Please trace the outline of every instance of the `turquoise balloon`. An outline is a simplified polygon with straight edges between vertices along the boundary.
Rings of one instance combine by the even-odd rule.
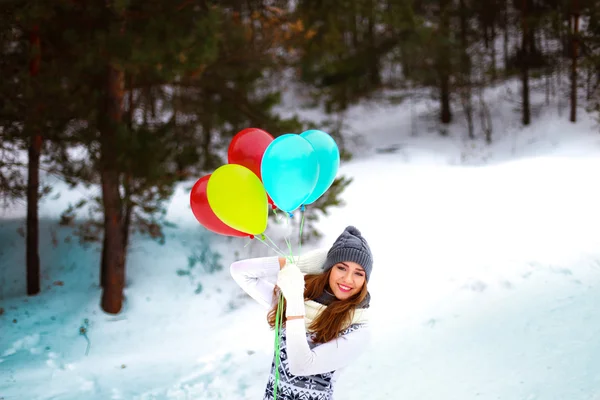
[[[264,187],[276,206],[283,211],[290,213],[302,205],[315,189],[319,175],[319,163],[317,155],[309,141],[297,134],[284,134],[271,142],[265,151],[261,164],[261,174]]]
[[[318,130],[309,130],[302,133],[300,136],[307,140],[313,147],[317,156],[319,165],[319,176],[317,182],[313,191],[303,204],[307,205],[312,203],[322,196],[330,187],[334,181],[336,177],[340,163],[340,154],[339,149],[334,139],[328,133]]]

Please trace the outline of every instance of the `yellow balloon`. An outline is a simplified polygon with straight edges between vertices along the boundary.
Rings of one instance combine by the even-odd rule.
[[[249,168],[236,164],[227,164],[220,167],[213,172],[207,183],[207,196],[210,207],[218,218],[223,222],[234,229],[254,235],[262,234],[266,229],[268,217],[268,201],[266,192],[260,179]]]

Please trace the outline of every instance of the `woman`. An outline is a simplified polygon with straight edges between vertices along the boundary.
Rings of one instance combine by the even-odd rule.
[[[274,329],[279,289],[284,296],[283,327],[280,332],[280,357],[277,399],[332,400],[335,382],[341,371],[358,357],[365,349],[370,340],[367,318],[370,296],[367,290],[367,283],[371,274],[373,262],[370,247],[357,228],[349,225],[328,250],[319,249],[302,256],[290,263],[280,257],[262,257],[234,262],[230,268],[233,278],[250,296],[270,310],[267,316],[268,323]],[[263,400],[274,399],[275,363],[274,358],[269,379]]]

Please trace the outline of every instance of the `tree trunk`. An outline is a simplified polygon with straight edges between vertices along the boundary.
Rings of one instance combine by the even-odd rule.
[[[40,279],[39,236],[39,220],[38,213],[39,191],[39,173],[41,149],[43,140],[39,131],[31,136],[28,152],[28,172],[27,195],[27,239],[26,243],[27,261],[27,295],[34,295],[39,293],[41,284]]]
[[[130,199],[131,193],[129,194],[126,200],[126,203],[122,226],[123,230],[123,241],[124,255],[125,255],[124,259],[126,259],[127,249],[129,241],[130,230],[133,213],[133,204]],[[128,176],[126,179],[127,183],[125,184],[130,187],[132,183],[131,184],[131,180]],[[125,191],[130,192],[130,189],[128,189]]]
[[[131,223],[132,221],[134,205],[131,200],[132,192],[132,186],[133,184],[131,176],[129,174],[124,177],[124,196],[123,203],[124,207],[123,211],[122,230],[123,261],[123,265],[126,265]],[[126,286],[126,281],[124,276],[124,289]]]
[[[496,39],[496,32],[495,21],[492,21],[491,28],[491,39],[492,43],[491,50],[491,59],[492,64],[491,65],[491,78],[492,82],[495,82],[497,78],[497,73],[496,52],[496,45],[495,47]]]
[[[550,105],[551,87],[552,64],[548,63],[546,69],[545,77],[545,102],[548,107]],[[547,30],[542,37],[544,38],[542,51],[544,52],[548,51],[549,47],[548,42],[549,44],[549,36]]]
[[[484,98],[485,80],[472,86],[479,100],[479,113],[481,128],[483,130],[486,142],[488,145],[492,143],[492,130],[493,126],[490,113],[489,108],[486,103]],[[477,59],[478,65],[485,65],[485,58],[483,54],[479,53]]]
[[[464,0],[459,0],[460,41],[461,45],[460,66],[460,71],[462,76],[467,78],[470,74],[470,70],[468,50],[467,29],[467,12]]]
[[[467,25],[467,12],[464,0],[459,0],[459,11],[460,33],[461,52],[460,57],[460,71],[459,75],[460,83],[460,94],[461,100],[467,121],[468,132],[468,136],[471,140],[475,138],[473,120],[473,109],[471,88],[470,63],[468,52]]]
[[[523,125],[530,125],[530,113],[529,90],[529,73],[528,69],[529,65],[529,53],[530,47],[528,41],[530,35],[528,31],[527,16],[527,0],[523,0],[522,5],[522,58],[521,62],[522,66],[521,70],[522,76],[522,121]]]
[[[133,215],[134,204],[132,200],[133,192],[133,187],[132,168],[129,164],[127,171],[124,175],[123,180],[124,196],[123,222],[122,220],[123,235],[124,263],[126,266],[127,251],[129,240],[130,228]],[[127,89],[128,95],[126,121],[128,133],[132,136],[134,133],[133,128],[134,98],[134,93],[132,88],[133,84],[133,77],[129,76]],[[177,119],[176,109],[174,110],[175,126],[177,126]]]
[[[483,36],[484,42],[484,46],[485,50],[488,50],[490,45],[490,40],[488,32],[488,25],[487,20],[485,15],[484,18],[483,16],[484,21],[482,29]]]
[[[119,188],[120,184],[117,154],[119,129],[122,121],[122,108],[124,75],[122,71],[112,65],[108,66],[104,109],[104,113],[100,116],[101,122],[100,139],[101,143],[100,170],[104,211],[105,249],[104,253],[105,281],[101,302],[102,308],[106,313],[118,314],[122,308],[125,277],[125,250],[123,245],[122,212]]]
[[[488,145],[492,143],[492,128],[493,130],[492,123],[491,114],[483,96],[483,87],[480,87],[479,90],[480,114],[481,123],[484,131],[485,137],[486,142]]]
[[[474,131],[473,114],[473,107],[471,97],[471,93],[465,89],[461,89],[460,96],[462,105],[465,113],[465,117],[467,121],[468,135],[469,139],[474,139],[475,137]]]
[[[361,18],[361,14],[358,9],[358,2],[352,2],[353,11],[354,13],[354,17],[352,20],[352,26],[351,37],[352,41],[353,51],[357,51],[359,47],[360,43],[359,36],[358,31],[359,33],[359,19]]]
[[[41,288],[39,249],[39,218],[38,213],[39,191],[39,173],[41,149],[43,140],[41,134],[39,123],[39,115],[40,105],[31,107],[37,111],[32,113],[29,119],[30,134],[28,152],[28,171],[27,194],[27,228],[26,245],[27,295],[33,295],[38,294]],[[32,49],[33,57],[30,63],[29,70],[31,78],[36,77],[39,73],[41,59],[39,29],[36,25],[32,31],[30,37],[30,44]]]
[[[557,106],[558,116],[562,117],[563,82],[563,57],[567,50],[566,46],[568,38],[567,37],[570,33],[570,28],[568,29],[566,34],[563,26],[562,19],[564,10],[560,6],[557,15],[557,19],[556,24],[558,28],[558,35],[560,39],[560,43],[561,47],[559,57],[557,57],[556,66],[556,81],[555,83],[557,95]],[[568,23],[570,27],[571,22],[571,18],[568,18]]]
[[[32,136],[28,151],[29,158],[28,163],[27,205],[27,239],[26,243],[27,261],[27,295],[34,295],[40,292],[40,270],[39,247],[39,220],[38,216],[39,186],[39,171],[42,136],[38,133]]]
[[[444,42],[442,45],[442,50],[438,56],[438,73],[440,85],[440,101],[441,111],[440,118],[442,123],[447,124],[451,122],[452,116],[450,106],[450,72],[449,51],[448,44],[450,31],[449,0],[440,0],[440,22],[441,38]]]
[[[593,90],[592,87],[592,75],[593,77],[592,70],[592,66],[590,65],[587,69],[586,89],[586,100],[591,102]]]
[[[571,105],[570,122],[576,122],[577,116],[577,63],[578,51],[577,44],[578,46],[579,23],[579,19],[578,0],[572,0],[572,4],[573,8],[572,12],[573,24],[571,50],[572,57],[571,74]]]
[[[441,102],[441,123],[447,124],[451,122],[452,116],[450,106],[450,95],[449,74],[441,72],[440,77],[441,82],[440,87],[441,94],[440,98]]]
[[[504,17],[504,34],[503,51],[504,67],[505,73],[505,77],[508,77],[508,44],[509,40],[508,29],[509,29],[508,20],[509,0],[505,0]]]
[[[108,248],[106,231],[105,229],[103,240],[103,244],[102,251],[100,279],[100,285],[103,289],[104,288],[106,287],[107,277],[107,248]]]
[[[374,27],[376,23],[375,18],[375,5],[372,1],[369,2],[370,14],[368,21],[368,32],[367,30],[369,51],[368,50],[369,58],[368,62],[369,78],[372,88],[378,88],[381,84],[381,80],[379,60],[376,48]]]

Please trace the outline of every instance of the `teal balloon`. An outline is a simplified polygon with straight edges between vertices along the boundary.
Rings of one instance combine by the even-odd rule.
[[[302,205],[315,189],[319,175],[319,162],[316,152],[308,140],[297,134],[284,134],[271,142],[265,151],[261,164],[261,174],[264,187],[276,206],[283,211],[290,213]]]
[[[328,190],[335,180],[340,164],[340,154],[339,149],[334,139],[328,133],[318,130],[309,130],[302,133],[300,136],[307,140],[313,147],[317,156],[319,165],[319,176],[317,182],[313,191],[303,204],[307,205],[312,203],[322,196]]]

